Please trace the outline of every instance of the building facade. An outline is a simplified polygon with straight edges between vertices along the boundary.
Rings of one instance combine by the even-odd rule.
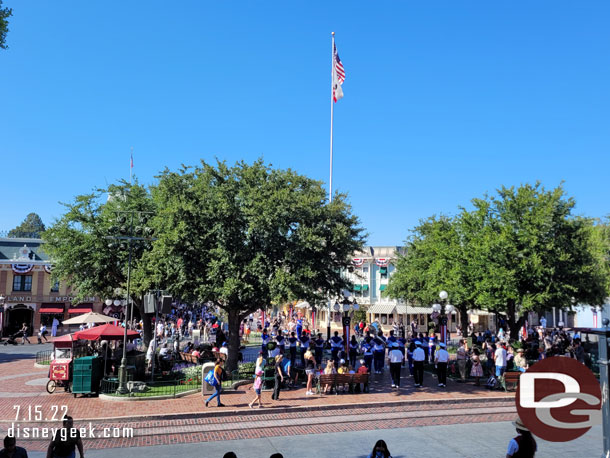
[[[51,268],[51,263],[43,248],[43,241],[39,239],[13,238],[0,238],[0,295],[3,299],[0,303],[0,331],[4,337],[16,333],[25,323],[29,328],[29,335],[35,335],[42,323],[46,324],[50,330],[54,317],[60,322],[72,316],[90,311],[102,312],[104,306],[98,297],[89,297],[77,304],[74,298],[75,294],[68,284],[52,281]]]

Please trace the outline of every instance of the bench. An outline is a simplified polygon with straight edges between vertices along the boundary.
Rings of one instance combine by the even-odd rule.
[[[197,365],[198,363],[199,365],[199,358],[196,356],[189,353],[182,353],[181,351],[180,355],[181,361]]]
[[[505,391],[508,391],[508,385],[511,384],[511,389],[516,390],[519,381],[520,375],[523,373],[516,371],[514,372],[505,372],[503,378],[501,379],[501,383]]]
[[[349,385],[349,392],[354,393],[354,385],[361,383],[365,385],[365,392],[367,390],[369,374],[323,374],[318,377],[318,383],[317,392],[321,393],[324,388],[328,385],[330,386],[330,391],[335,390],[335,394],[338,394],[337,387],[340,386]]]

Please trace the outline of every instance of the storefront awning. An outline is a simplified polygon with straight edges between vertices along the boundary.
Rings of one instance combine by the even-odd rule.
[[[92,312],[92,305],[94,304],[88,303],[84,303],[76,306],[71,307],[68,311],[69,314],[78,314],[83,313]]]
[[[356,291],[360,291],[361,289],[361,285],[357,284],[355,284],[353,290]]]
[[[41,314],[45,313],[52,314],[60,314],[64,313],[65,308],[64,304],[50,303],[44,303],[42,304],[41,305],[40,312]]]
[[[362,290],[364,291],[368,291],[369,289],[369,285],[365,285],[367,284],[363,285],[362,286]]]
[[[374,304],[368,309],[368,313],[377,314],[393,314],[396,308],[397,307],[393,304],[389,304],[377,303],[378,304]]]
[[[399,305],[397,308],[397,314],[432,314],[433,312],[432,307],[418,307],[414,306]],[[454,310],[452,314],[455,315],[456,311]]]
[[[387,285],[380,285],[380,291],[384,291],[386,289]]]

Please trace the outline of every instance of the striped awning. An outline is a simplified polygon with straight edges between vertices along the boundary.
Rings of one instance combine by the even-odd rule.
[[[396,305],[392,304],[376,303],[369,307],[368,312],[368,313],[379,314],[391,314],[395,313]]]

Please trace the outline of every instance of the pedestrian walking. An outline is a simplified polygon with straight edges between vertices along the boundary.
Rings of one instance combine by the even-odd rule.
[[[27,323],[23,323],[23,325],[21,329],[22,335],[22,345],[24,345],[27,340],[28,345],[29,344],[32,344],[31,343],[28,338],[28,327]]]
[[[305,352],[305,371],[307,378],[307,384],[306,395],[313,395],[314,393],[312,389],[313,380],[315,373],[316,362],[314,356],[310,351]]]
[[[57,329],[59,325],[59,320],[55,317],[54,316],[52,323],[52,331],[51,335],[54,337],[56,337],[57,333]]]
[[[279,400],[279,396],[281,389],[281,385],[284,379],[282,371],[282,364],[283,355],[276,355],[275,361],[274,374],[274,390],[272,396],[272,400]]]
[[[392,388],[400,388],[400,379],[402,363],[404,359],[404,355],[400,350],[397,342],[392,342],[390,345],[390,350],[388,354],[388,359],[390,367],[390,373],[392,380]]]
[[[449,358],[449,354],[446,350],[446,344],[440,341],[439,346],[439,350],[435,354],[435,363],[437,367],[438,387],[446,387],[447,373],[447,367]]]
[[[420,340],[415,341],[416,348],[413,353],[414,375],[415,383],[415,387],[420,387],[423,385],[424,363],[426,356],[424,351],[422,348],[422,344]]]
[[[297,341],[300,340],[296,337],[295,332],[291,332],[291,336],[287,339],[289,343],[290,358],[291,364],[294,368],[295,365],[296,357]]]
[[[249,404],[249,408],[253,408],[253,403],[258,402],[258,408],[262,407],[261,395],[262,393],[262,381],[263,372],[258,370],[255,374],[255,380],[252,389],[256,392],[256,396]]]
[[[216,382],[215,389],[215,393],[210,396],[205,402],[205,406],[208,407],[209,402],[215,397],[217,398],[217,407],[224,407],[225,405],[221,403],[220,396],[222,389],[222,377],[223,367],[222,369],[223,359],[217,359],[215,363],[214,373],[213,375]]]
[[[38,335],[38,344],[42,344],[42,338],[46,339],[45,340],[45,342],[48,342],[48,338],[46,337],[48,333],[46,325],[42,324],[41,325]]]

